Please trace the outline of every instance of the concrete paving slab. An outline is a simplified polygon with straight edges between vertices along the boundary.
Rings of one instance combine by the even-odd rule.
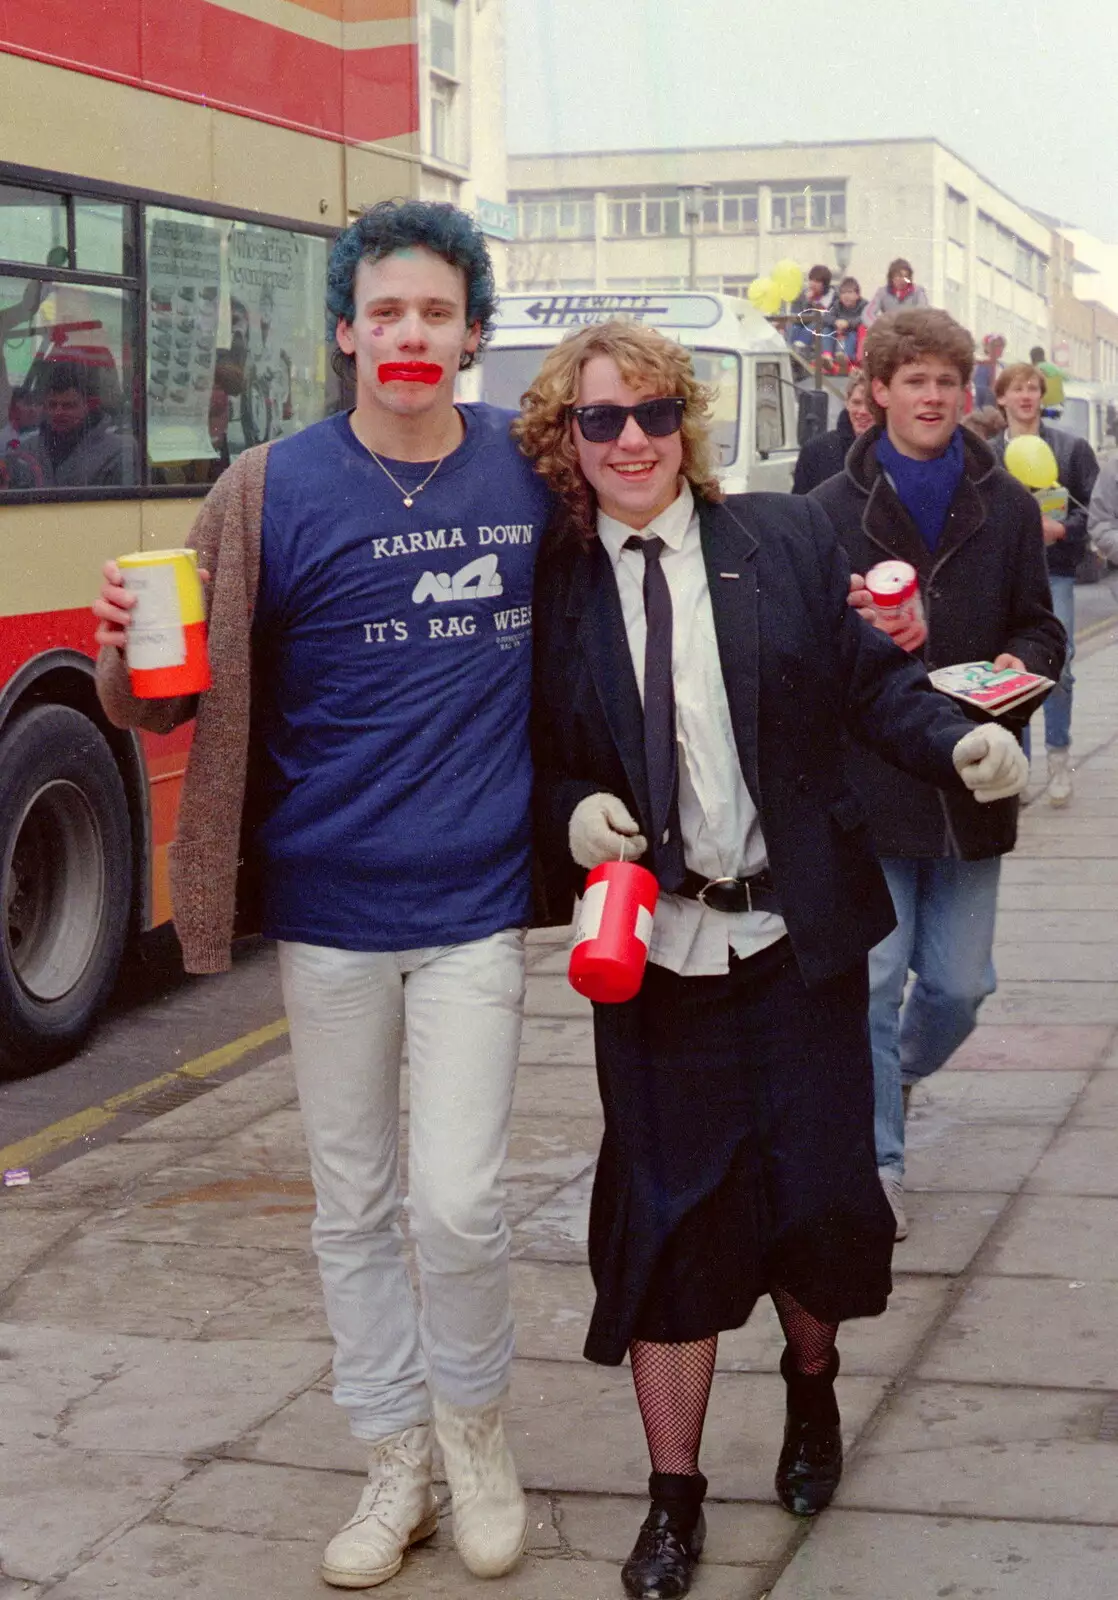
[[[843,1374],[889,1377],[905,1367],[940,1314],[951,1286],[949,1278],[921,1277],[896,1277],[887,1312],[880,1317],[849,1320],[842,1325],[839,1338]],[[717,1365],[720,1371],[777,1372],[785,1340],[770,1298],[762,1297],[745,1327],[720,1334]]]
[[[10,1225],[0,1232],[0,1294],[17,1280],[22,1273],[80,1225],[91,1213],[88,1208],[65,1208],[52,1212],[36,1212],[24,1209],[17,1226]]]
[[[919,1383],[895,1399],[843,1477],[842,1506],[949,1514],[1118,1523],[1118,1478],[1112,1469],[1113,1444],[1100,1441],[1098,1434],[1107,1397],[1077,1391],[987,1388]]]
[[[956,1276],[965,1272],[1009,1201],[1008,1194],[952,1194],[938,1191],[924,1192],[906,1190],[905,1207],[910,1229],[908,1238],[894,1247],[893,1274],[924,1274]]]
[[[533,976],[538,975],[558,976],[566,978],[570,959],[570,941],[566,940],[561,944],[555,946],[538,959],[531,962],[530,971]]]
[[[179,1456],[215,1451],[258,1424],[318,1378],[330,1357],[321,1344],[290,1341],[214,1342],[116,1338],[107,1352],[109,1362],[93,1392],[73,1402],[59,1418],[58,1437],[75,1448]],[[33,1337],[43,1330],[27,1328]]]
[[[1047,943],[1027,942],[1000,942],[996,952],[996,967],[1000,980],[1091,982],[1105,983],[1112,979],[1114,968],[1113,947],[1109,944],[1082,942],[1082,936],[1078,942]]]
[[[958,1071],[1010,1071],[1081,1072],[1096,1065],[1104,1055],[1114,1035],[1113,1027],[1069,1024],[1065,1026],[994,1025],[980,1024],[935,1077]]]
[[[1118,1074],[1111,1070],[1097,1072],[1074,1107],[1064,1127],[1071,1129],[1083,1129],[1090,1128],[1112,1130],[1118,1129]]]
[[[4,1507],[0,1554],[6,1574],[44,1582],[66,1576],[95,1545],[141,1520],[156,1508],[176,1482],[192,1471],[189,1462],[143,1455],[123,1455],[78,1451],[40,1440],[17,1449],[0,1449],[0,1502]]]
[[[508,1157],[502,1175],[508,1191],[506,1214],[514,1225],[528,1215],[570,1181],[587,1171],[596,1161],[600,1139],[600,1124],[586,1119],[559,1119],[528,1121],[522,1118],[511,1131]]]
[[[922,1116],[917,1106],[906,1130],[905,1191],[931,1191],[999,1193],[1008,1194],[1016,1191],[1037,1163],[1051,1137],[1051,1128],[1043,1126],[962,1125],[958,1120],[930,1109]]]
[[[197,1099],[129,1131],[122,1136],[124,1142],[146,1142],[152,1139],[175,1140],[219,1139],[294,1101],[296,1094],[294,1074],[289,1053],[284,1053],[228,1082],[209,1089]]]
[[[944,1112],[969,1126],[988,1121],[1005,1125],[1032,1124],[1052,1126],[1062,1122],[1088,1081],[1089,1072],[1056,1072],[1003,1070],[993,1073],[984,1071],[937,1073],[925,1080],[914,1093],[910,1118],[914,1130],[918,1119],[925,1119]]]
[[[593,1067],[594,1061],[592,1023],[589,1018],[547,1018],[527,1016],[524,1022],[520,1054],[520,1064],[531,1063],[545,1065],[575,1065]]]
[[[591,1068],[576,1066],[545,1066],[522,1064],[518,1068],[513,1106],[513,1118],[572,1117],[593,1121],[601,1126],[601,1112],[595,1075]]]
[[[999,974],[1006,977],[1028,975],[1011,972],[1004,960],[1016,946],[1037,946],[1054,955],[1061,946],[1085,945],[1093,950],[1110,941],[1114,931],[1114,908],[1092,910],[1085,907],[1021,911],[1001,903],[999,898],[995,962]]]
[[[1004,921],[1005,912],[1075,912],[1107,914],[1118,910],[1118,883],[1080,883],[1066,882],[1043,884],[1008,882],[1003,881],[999,888],[998,905],[999,920]]]
[[[538,975],[538,969],[533,968],[527,979],[526,1014],[535,1017],[571,1017],[589,1020],[592,1014],[590,1002],[573,988],[564,975]]]
[[[701,1571],[712,1565],[767,1566],[780,1559],[798,1533],[798,1526],[780,1506],[720,1502],[708,1497],[705,1507],[708,1532]],[[560,1495],[555,1500],[556,1512],[565,1545],[578,1557],[624,1562],[647,1508],[647,1497]],[[698,1578],[693,1592],[699,1593]]]
[[[145,1190],[141,1203],[110,1213],[99,1228],[106,1237],[134,1242],[190,1245],[216,1249],[261,1248],[269,1252],[290,1251],[305,1256],[309,1246],[309,1227],[315,1211],[314,1193],[309,1178],[262,1174],[239,1177],[220,1177],[209,1167],[179,1166],[165,1169]]]
[[[1043,859],[1031,854],[1015,853],[1003,858],[1001,884],[1060,884],[1079,883],[1118,884],[1118,860],[1111,858],[1096,859],[1088,850],[1077,856],[1071,856],[1058,861]]]
[[[1008,980],[999,983],[998,991],[983,1004],[983,1019],[989,1023],[1060,1024],[1082,1023],[1118,1025],[1118,986],[1111,982],[1064,981],[1053,982]]]
[[[977,1277],[971,1281],[924,1356],[915,1376],[965,1383],[1118,1390],[1118,1284],[1076,1279]]]
[[[516,1360],[505,1422],[525,1487],[539,1493],[646,1494],[649,1468],[646,1447],[628,1370],[595,1367],[588,1363]],[[776,1375],[720,1373],[716,1377],[704,1436],[703,1461],[712,1497],[773,1503],[772,1478],[783,1429],[784,1384]],[[364,1453],[324,1388],[315,1388],[300,1395],[257,1428],[246,1432],[223,1453],[230,1458],[356,1472],[364,1470]],[[845,1434],[850,1440],[862,1429],[886,1389],[880,1379],[843,1375],[838,1382]]]
[[[519,1357],[536,1360],[580,1362],[594,1296],[589,1269],[585,1264],[544,1264],[518,1258],[511,1263],[510,1278],[516,1329],[516,1352]]]
[[[248,1125],[219,1139],[206,1151],[203,1162],[217,1170],[230,1170],[244,1172],[295,1172],[303,1175],[307,1169],[307,1154],[300,1113],[296,1105],[288,1105],[259,1116]]]
[[[156,1244],[133,1244],[88,1232],[61,1247],[8,1293],[3,1311],[8,1322],[69,1326],[80,1320],[82,1328],[154,1338],[189,1339],[204,1335],[233,1337],[303,1339],[327,1336],[318,1307],[321,1297],[313,1258],[258,1250],[212,1250]]]
[[[299,1539],[322,1547],[354,1512],[364,1481],[363,1475],[317,1471],[242,1462],[214,1461],[180,1484],[160,1510],[160,1521],[217,1531],[239,1533],[267,1539]],[[559,1551],[561,1544],[548,1501],[540,1496],[529,1497],[529,1550],[538,1553]],[[454,1551],[449,1523],[450,1499],[444,1490],[441,1499],[440,1530],[430,1548]]]
[[[1029,1194],[1020,1197],[1007,1224],[982,1258],[982,1273],[992,1275],[1047,1276],[1064,1279],[1118,1282],[1118,1199]]]
[[[1118,1130],[1093,1128],[1069,1128],[1060,1132],[1031,1176],[1028,1185],[1030,1192],[1118,1196]]]
[[[561,1262],[584,1262],[587,1254],[589,1209],[594,1173],[592,1166],[570,1183],[560,1188],[519,1223],[514,1230],[513,1255],[519,1258]]]
[[[846,1511],[835,1508],[816,1525],[771,1592],[771,1600],[822,1600],[830,1596],[867,1600],[959,1600],[1052,1600],[1073,1592],[1076,1600],[1113,1600],[1115,1566],[1118,1561],[1118,1531],[1015,1521],[984,1522],[973,1518],[956,1519]]]
[[[129,1203],[135,1196],[142,1182],[161,1169],[198,1154],[206,1147],[203,1141],[154,1141],[137,1144],[115,1143],[93,1149],[34,1179],[28,1186],[4,1191],[4,1205],[7,1215],[14,1217],[22,1210],[56,1209],[87,1204],[99,1207],[110,1207]]]

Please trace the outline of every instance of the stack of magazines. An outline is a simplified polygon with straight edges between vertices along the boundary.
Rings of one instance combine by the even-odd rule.
[[[953,665],[932,671],[928,676],[936,689],[991,717],[998,717],[1032,699],[1038,704],[1056,686],[1052,679],[1011,668],[997,670],[991,662],[972,662]]]

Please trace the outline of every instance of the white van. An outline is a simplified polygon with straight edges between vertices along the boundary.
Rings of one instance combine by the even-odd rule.
[[[796,401],[791,358],[784,340],[748,301],[711,294],[676,292],[640,293],[516,294],[501,296],[494,336],[478,366],[460,376],[459,397],[516,409],[548,350],[575,328],[617,317],[653,327],[691,350],[697,377],[714,391],[713,432],[718,449],[720,482],[728,495],[751,490],[789,491],[796,457]]]
[[[1090,444],[1097,457],[1103,459],[1118,447],[1118,385],[1070,379],[1064,381],[1064,403],[1062,413],[1056,425],[1082,437]]]

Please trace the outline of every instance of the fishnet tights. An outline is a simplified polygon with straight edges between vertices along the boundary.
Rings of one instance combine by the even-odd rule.
[[[837,1337],[838,1325],[822,1322],[811,1315],[785,1290],[772,1285],[770,1292],[797,1372],[809,1376],[822,1374],[829,1366]]]
[[[699,1452],[717,1352],[717,1336],[684,1344],[632,1341],[630,1352],[633,1379],[654,1473],[693,1475],[698,1474]],[[773,1286],[770,1291],[797,1372],[815,1376],[828,1370],[839,1327],[814,1318],[787,1291]]]
[[[693,1475],[698,1473],[699,1450],[716,1357],[717,1336],[698,1341],[672,1344],[633,1340],[630,1351],[633,1379],[654,1473]]]

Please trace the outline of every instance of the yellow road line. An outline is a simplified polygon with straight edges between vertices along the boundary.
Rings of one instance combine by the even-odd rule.
[[[1075,635],[1076,644],[1087,640],[1103,632],[1118,626],[1118,616],[1101,619],[1079,631]]]
[[[103,1128],[131,1104],[181,1078],[201,1079],[218,1072],[257,1048],[283,1037],[288,1031],[287,1020],[281,1018],[141,1084],[108,1098],[101,1104],[86,1108],[56,1122],[21,1140],[0,1149],[0,1169],[27,1166]]]

